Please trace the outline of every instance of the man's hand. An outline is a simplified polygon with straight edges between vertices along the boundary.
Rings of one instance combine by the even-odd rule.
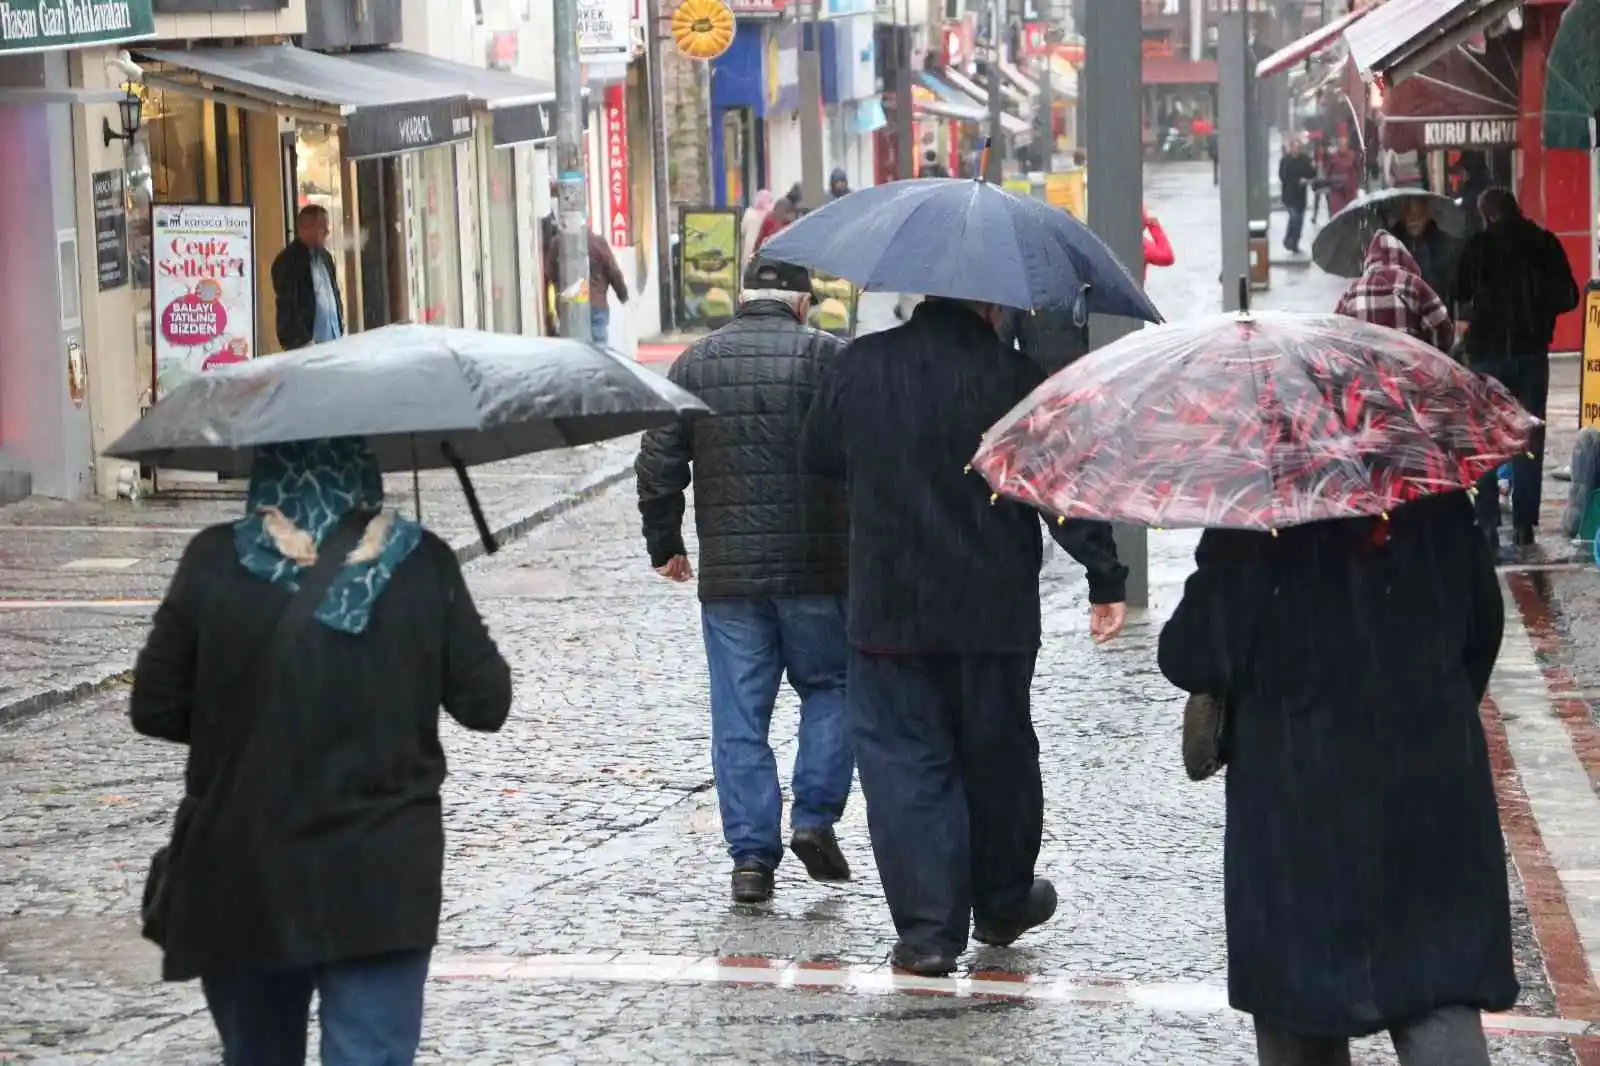
[[[680,583],[687,582],[693,579],[694,573],[689,558],[685,555],[679,555],[672,558],[668,563],[654,569],[661,576]]]
[[[1090,630],[1093,640],[1097,643],[1105,643],[1119,634],[1123,629],[1126,617],[1126,608],[1124,603],[1090,605]]]

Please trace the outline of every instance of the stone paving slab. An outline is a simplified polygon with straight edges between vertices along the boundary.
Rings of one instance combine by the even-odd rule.
[[[144,637],[148,619],[191,535],[207,525],[234,520],[242,510],[238,493],[225,497],[70,502],[32,499],[0,509],[0,663],[0,722],[83,695],[130,669]],[[542,453],[474,469],[472,476],[487,518],[498,539],[506,542],[630,474],[638,437],[558,452]],[[420,476],[423,520],[466,560],[484,551],[453,472],[429,471]],[[410,475],[385,478],[391,505],[411,514],[415,508]]]

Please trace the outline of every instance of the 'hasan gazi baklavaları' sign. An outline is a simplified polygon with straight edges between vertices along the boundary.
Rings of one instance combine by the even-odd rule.
[[[52,50],[146,39],[155,34],[151,0],[0,0],[0,54]]]

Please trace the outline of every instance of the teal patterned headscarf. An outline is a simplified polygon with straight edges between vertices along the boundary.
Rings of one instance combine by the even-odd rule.
[[[380,468],[364,438],[340,438],[266,446],[255,451],[245,517],[234,523],[234,539],[240,562],[248,571],[293,593],[298,587],[298,578],[315,560],[316,550],[345,515],[358,507],[377,514],[313,615],[324,626],[355,635],[366,630],[372,609],[396,568],[420,543],[422,529],[416,522],[392,513],[380,514],[384,497]]]

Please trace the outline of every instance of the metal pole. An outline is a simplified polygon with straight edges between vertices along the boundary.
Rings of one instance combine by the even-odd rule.
[[[1248,97],[1251,74],[1248,59],[1248,19],[1239,0],[1234,0],[1233,8],[1219,15],[1219,59],[1218,116],[1219,180],[1221,200],[1222,306],[1225,310],[1239,310],[1239,278],[1249,274],[1249,157],[1247,149]]]
[[[798,62],[799,99],[802,166],[802,189],[805,205],[810,208],[820,207],[826,200],[825,157],[822,123],[822,84],[820,47],[821,25],[818,17],[821,0],[811,0],[804,11],[805,19],[801,26],[802,38]]]
[[[1054,155],[1055,149],[1052,56],[1051,49],[1057,32],[1053,25],[1046,35],[1047,48],[1041,68],[1040,90],[1036,120],[1036,154],[1040,162],[1040,167],[1046,174],[1054,170]]]
[[[1086,119],[1087,189],[1089,224],[1138,278],[1143,273],[1142,218],[1143,164],[1139,101],[1141,89],[1141,6],[1135,3],[1092,0],[1084,6],[1085,67],[1078,110]],[[1115,530],[1119,556],[1130,572],[1127,582],[1127,605],[1137,608],[1148,606],[1148,539],[1144,527],[1117,526]],[[1129,319],[1091,315],[1091,348],[1099,348],[1140,327]],[[1121,101],[1120,106],[1103,106],[1103,101]]]
[[[677,322],[671,236],[674,229],[669,184],[669,142],[666,126],[666,105],[663,82],[661,46],[664,28],[660,8],[660,0],[645,0],[647,39],[646,44],[648,89],[650,98],[654,196],[656,203],[656,243],[660,314],[663,331],[676,330]]]
[[[915,120],[912,84],[913,32],[910,23],[909,1],[904,22],[899,22],[893,27],[896,53],[896,71],[894,87],[897,178],[905,179],[915,177],[920,165],[915,141],[914,124]]]
[[[1074,108],[1074,122],[1073,143],[1086,153],[1088,140],[1088,109],[1091,102],[1087,82],[1087,57],[1085,54],[1085,63],[1079,67],[1078,95]],[[1073,31],[1087,46],[1088,6],[1087,0],[1070,0],[1072,7]]]
[[[587,341],[592,339],[590,315],[587,196],[584,167],[582,76],[577,33],[577,0],[554,0],[556,123],[559,247],[558,309],[562,336]]]
[[[1249,173],[1248,198],[1250,220],[1255,223],[1264,223],[1269,219],[1271,209],[1268,150],[1270,116],[1267,101],[1267,84],[1254,76],[1254,68],[1262,49],[1256,47],[1256,39],[1247,28],[1245,59],[1247,72],[1246,95],[1246,130]]]
[[[1000,0],[989,0],[989,43],[986,86],[988,98],[988,132],[989,143],[984,180],[998,185],[1003,179],[1003,136],[1000,61],[1002,50],[1003,19]]]

